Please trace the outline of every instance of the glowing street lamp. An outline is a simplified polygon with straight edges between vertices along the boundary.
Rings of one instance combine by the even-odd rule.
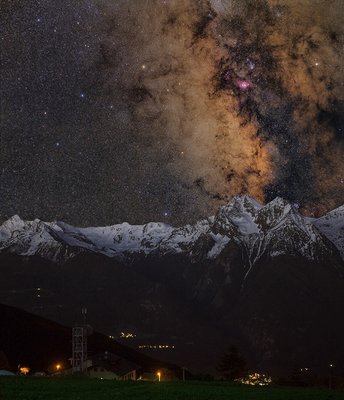
[[[61,368],[61,364],[57,364],[55,365],[56,371],[59,371]]]
[[[25,375],[26,375],[30,372],[30,368],[25,366],[24,367],[20,367],[19,365],[19,370],[20,374]]]
[[[159,370],[157,373],[158,380],[160,383],[161,379],[161,373]]]
[[[329,366],[329,390],[333,389],[332,388],[333,372],[333,370],[335,366],[334,364],[330,363]]]

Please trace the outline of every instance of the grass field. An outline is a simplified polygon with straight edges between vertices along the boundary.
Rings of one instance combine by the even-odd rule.
[[[235,400],[239,399],[246,400],[323,400],[327,399],[344,400],[344,392],[336,391],[329,391],[325,389],[277,387],[248,387],[233,385],[221,382],[126,382],[65,378],[37,378],[14,377],[10,378],[0,378],[0,400],[101,400],[105,399],[138,400]]]

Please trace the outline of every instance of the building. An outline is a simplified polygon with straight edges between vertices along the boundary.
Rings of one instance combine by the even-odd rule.
[[[127,380],[136,380],[138,375],[138,371],[142,368],[140,366],[126,359],[120,357],[112,353],[106,352],[96,354],[95,356],[91,357],[91,365],[87,369],[87,373],[89,377],[93,378],[104,379]]]
[[[138,378],[138,380],[147,381],[157,381],[158,379],[158,377],[156,373],[150,372],[143,372]]]
[[[0,376],[14,376],[16,375],[12,372],[7,370],[0,370]]]

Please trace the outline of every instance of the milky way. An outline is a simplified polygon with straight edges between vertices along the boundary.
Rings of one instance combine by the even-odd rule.
[[[312,216],[344,203],[343,60],[343,6],[341,1],[311,1],[215,0],[211,1],[163,0],[114,1],[102,0],[32,2],[28,0],[14,5],[6,1],[0,1],[2,23],[1,108],[1,218],[18,213],[24,218],[63,219],[75,224],[106,224],[127,220],[138,223],[153,220],[180,223],[205,216],[237,194],[248,193],[265,202],[279,195],[298,205]]]

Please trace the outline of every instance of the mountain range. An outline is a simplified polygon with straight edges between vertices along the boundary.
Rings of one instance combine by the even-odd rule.
[[[13,253],[24,256],[36,255],[60,264],[82,252],[98,253],[122,261],[130,262],[142,256],[162,256],[168,254],[184,254],[192,260],[198,255],[205,259],[216,259],[227,246],[234,242],[246,248],[249,264],[253,265],[264,253],[272,257],[283,254],[298,255],[311,259],[317,259],[333,252],[333,247],[327,242],[330,241],[344,258],[344,205],[318,219],[302,217],[296,208],[281,198],[277,198],[264,206],[247,196],[237,196],[227,205],[221,208],[216,215],[195,224],[176,228],[163,223],[150,223],[143,225],[131,225],[127,223],[105,227],[81,228],[74,227],[63,222],[54,222],[48,223],[37,219],[33,221],[23,221],[16,215],[3,223],[0,227],[0,251]],[[199,255],[200,248],[207,251]]]
[[[143,225],[131,225],[127,223],[105,227],[77,228],[62,222],[24,221],[15,215],[0,226],[0,302],[17,306],[63,323],[73,323],[81,306],[87,305],[96,328],[105,332],[134,331],[136,337],[132,344],[152,346],[167,342],[174,350],[164,356],[168,360],[202,370],[215,367],[221,355],[230,344],[237,344],[253,367],[268,371],[286,371],[298,366],[323,370],[331,362],[340,365],[344,359],[344,324],[341,317],[344,304],[344,205],[319,218],[311,218],[301,215],[297,207],[278,197],[264,206],[249,196],[237,196],[228,204],[220,208],[215,215],[191,225],[175,227],[162,223],[150,223]]]

